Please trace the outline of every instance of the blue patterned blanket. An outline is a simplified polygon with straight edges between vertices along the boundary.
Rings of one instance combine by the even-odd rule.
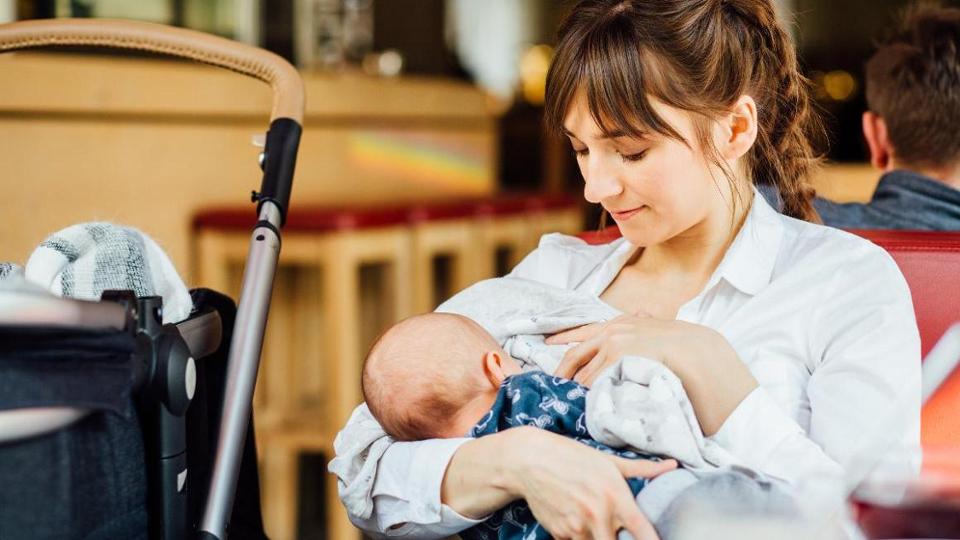
[[[470,437],[479,437],[495,433],[512,427],[533,426],[566,436],[607,453],[631,459],[659,459],[627,450],[618,450],[594,441],[589,435],[585,420],[587,388],[573,381],[534,371],[507,378],[501,386],[494,405],[484,418],[474,426],[470,433]],[[462,540],[545,540],[551,538],[548,532],[538,524],[525,501],[516,501],[495,513],[484,522],[460,533]],[[635,496],[644,486],[647,480],[640,478],[632,478],[626,480]]]

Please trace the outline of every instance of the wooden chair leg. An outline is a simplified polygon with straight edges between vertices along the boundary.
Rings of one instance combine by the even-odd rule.
[[[487,219],[479,222],[477,226],[476,256],[478,268],[483,269],[483,276],[478,279],[494,277],[498,274],[497,261],[498,253],[501,248],[509,248],[509,255],[506,265],[510,270],[515,266],[536,246],[530,229],[536,226],[526,216],[512,216]]]
[[[262,448],[263,456],[262,479],[263,483],[261,499],[263,501],[264,523],[267,535],[274,540],[297,540],[297,511],[299,472],[299,455],[280,438],[266,437],[267,441]]]
[[[237,243],[242,242],[236,233],[222,233],[214,231],[200,232],[197,242],[196,256],[197,260],[195,261],[197,282],[201,286],[210,288],[222,293],[236,295],[230,275],[232,266],[244,260],[245,252],[238,253]]]
[[[405,233],[396,239],[393,255],[393,259],[388,276],[390,286],[388,290],[393,299],[394,311],[394,323],[411,316],[414,312],[413,261],[411,256],[412,242],[409,234]]]
[[[324,307],[328,343],[327,347],[328,355],[325,361],[331,369],[332,384],[328,386],[333,400],[331,423],[336,426],[344,425],[353,409],[362,401],[360,385],[361,363],[358,299],[358,285],[357,266],[350,255],[351,246],[347,238],[337,238],[320,242],[318,256],[322,258]]]
[[[433,269],[433,259],[439,255],[445,255],[452,258],[451,293],[457,292],[484,277],[482,269],[478,267],[476,256],[476,248],[473,244],[476,238],[473,221],[464,219],[438,222],[429,222],[415,226],[413,233],[413,269],[414,313],[425,313],[435,309],[437,302],[433,294],[433,285],[436,278]]]

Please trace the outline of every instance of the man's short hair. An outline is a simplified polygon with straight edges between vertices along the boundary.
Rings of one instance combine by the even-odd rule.
[[[866,65],[866,95],[869,108],[884,120],[898,161],[913,166],[949,166],[960,160],[960,9],[939,7],[928,4],[920,4],[906,10],[903,14],[899,27],[889,38],[881,43]]]

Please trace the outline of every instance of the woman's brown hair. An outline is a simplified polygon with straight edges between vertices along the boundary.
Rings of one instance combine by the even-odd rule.
[[[780,24],[770,0],[584,0],[579,2],[561,25],[556,53],[547,78],[546,120],[550,128],[559,131],[576,92],[584,91],[592,116],[605,133],[621,133],[636,137],[653,132],[688,143],[652,109],[650,98],[691,113],[700,149],[733,181],[732,173],[723,165],[710,137],[710,123],[730,108],[742,94],[750,95],[757,103],[758,137],[746,158],[746,169],[752,182],[771,185],[779,191],[785,215],[816,222],[820,220],[811,202],[815,193],[808,179],[820,161],[810,141],[822,139],[822,126],[810,103],[807,80],[800,72],[792,40]]]

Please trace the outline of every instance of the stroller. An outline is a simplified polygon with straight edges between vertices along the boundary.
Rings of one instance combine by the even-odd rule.
[[[0,52],[43,47],[90,47],[137,50],[185,58],[230,69],[271,84],[274,94],[271,121],[259,162],[264,175],[260,192],[252,193],[259,221],[253,229],[238,308],[229,298],[209,290],[192,290],[194,309],[190,317],[178,323],[162,323],[162,297],[137,297],[130,291],[106,291],[99,302],[59,298],[43,291],[0,286],[0,538],[95,538],[222,539],[228,537],[263,538],[256,463],[251,424],[251,403],[280,245],[280,233],[288,207],[303,112],[303,87],[298,72],[280,57],[263,50],[192,31],[141,22],[63,19],[19,22],[0,26]]]

